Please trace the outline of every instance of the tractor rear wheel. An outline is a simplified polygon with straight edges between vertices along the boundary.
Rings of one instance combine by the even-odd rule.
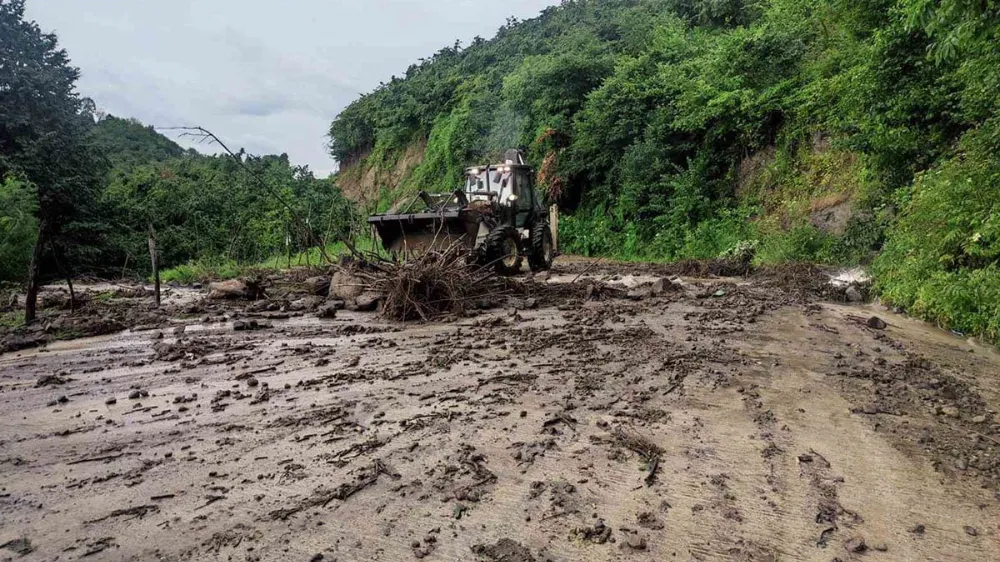
[[[490,232],[484,244],[484,265],[493,267],[497,274],[505,276],[514,275],[520,271],[522,263],[522,258],[517,230],[510,226],[499,226]]]
[[[548,222],[540,222],[535,224],[531,231],[531,243],[530,252],[528,256],[529,266],[533,272],[547,271],[551,268],[555,255],[554,247],[551,231]]]

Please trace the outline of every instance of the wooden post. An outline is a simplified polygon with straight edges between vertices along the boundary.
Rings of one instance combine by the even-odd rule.
[[[155,301],[156,307],[160,307],[161,303],[161,287],[155,231],[151,222],[148,225],[148,245],[153,273],[154,283]]]
[[[550,210],[549,224],[551,229],[553,248],[554,252],[558,253],[559,249],[558,227],[559,219],[559,210],[557,205],[551,205]]]
[[[72,279],[72,275],[66,273],[66,282],[67,280],[70,296],[70,306],[71,314],[75,314],[75,305],[76,301],[74,287]]]
[[[30,324],[34,322],[36,318],[37,296],[38,296],[40,279],[40,266],[42,251],[47,241],[47,226],[43,220],[39,226],[39,233],[33,251],[31,261],[29,267],[29,277],[26,295],[25,318],[25,323]]]

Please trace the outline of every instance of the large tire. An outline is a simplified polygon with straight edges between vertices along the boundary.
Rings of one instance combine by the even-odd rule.
[[[533,272],[547,271],[551,269],[555,254],[550,227],[547,222],[540,222],[535,224],[531,232],[530,249],[528,257],[529,266]]]
[[[503,276],[512,276],[520,272],[522,264],[522,257],[520,249],[519,238],[516,229],[510,226],[497,226],[488,236],[484,244],[483,265],[494,268],[497,274]]]

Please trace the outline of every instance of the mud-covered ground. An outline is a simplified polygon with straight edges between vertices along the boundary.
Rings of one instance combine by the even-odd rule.
[[[469,560],[498,561],[711,560],[1000,560],[1000,354],[872,305],[849,305],[825,299],[816,283],[778,271],[739,279],[685,279],[652,296],[516,300],[470,317],[434,324],[394,324],[369,313],[341,311],[328,320],[294,305],[198,304],[196,291],[172,290],[171,316],[109,336],[60,342],[0,355],[0,560]],[[673,272],[659,268],[569,261],[558,265],[549,283],[591,277],[631,286]]]

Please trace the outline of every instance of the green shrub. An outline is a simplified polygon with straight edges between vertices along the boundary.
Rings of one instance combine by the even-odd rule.
[[[886,302],[903,307],[923,318],[937,322],[944,328],[985,335],[994,340],[999,338],[998,321],[1000,313],[1000,242],[1000,162],[994,156],[1000,148],[999,121],[994,120],[964,137],[955,156],[945,161],[935,169],[918,177],[912,188],[901,191],[897,199],[902,211],[898,221],[889,231],[885,249],[875,262],[876,285]]]
[[[811,224],[806,224],[794,227],[787,231],[777,231],[766,234],[761,237],[756,259],[757,263],[766,264],[809,261],[828,262],[832,243],[832,238]]]

